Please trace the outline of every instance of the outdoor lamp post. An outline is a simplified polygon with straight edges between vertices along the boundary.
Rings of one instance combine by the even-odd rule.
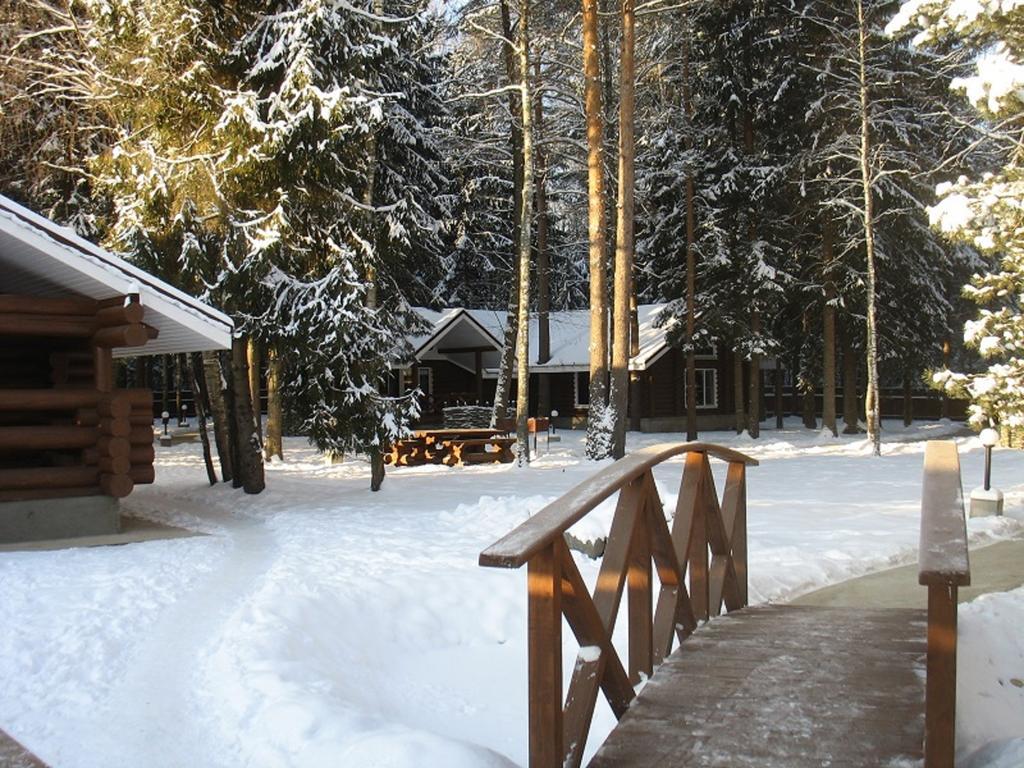
[[[187,413],[188,407],[186,403],[183,403],[181,407],[181,411],[179,415],[178,426],[181,427],[188,427],[189,423]]]
[[[171,436],[169,435],[168,428],[170,417],[169,411],[164,410],[161,415],[164,429],[160,439],[160,446],[170,446],[172,443]]]
[[[555,434],[556,430],[555,425],[555,419],[560,415],[557,409],[553,409],[550,414],[551,417],[550,422],[550,429],[548,437],[548,443],[553,442],[559,442],[562,438]]]
[[[999,440],[999,434],[997,430],[990,428],[982,430],[979,436],[981,442],[985,449],[985,465],[983,486],[972,490],[970,497],[970,517],[993,515],[1001,515],[1003,510],[1003,495],[1000,490],[991,487],[991,468],[992,450]]]

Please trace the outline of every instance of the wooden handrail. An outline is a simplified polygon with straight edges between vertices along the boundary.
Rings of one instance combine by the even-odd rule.
[[[953,768],[955,755],[955,726],[958,587],[970,584],[969,556],[959,462],[956,444],[951,441],[929,441],[926,446],[922,495],[919,564],[919,583],[928,587],[927,661],[925,735],[924,750],[925,768]]]
[[[478,564],[485,567],[519,568],[602,502],[653,467],[669,458],[686,453],[696,453],[747,466],[757,466],[758,461],[744,454],[722,446],[701,442],[658,444],[637,450],[574,487],[481,553]]]
[[[697,622],[747,605],[746,466],[758,464],[752,458],[720,446],[695,442],[652,446],[629,455],[575,487],[481,554],[480,565],[513,568],[528,563],[528,646],[530,767],[535,768],[572,768],[581,764],[598,693],[602,691],[616,717],[622,717],[635,695],[634,687],[695,630]],[[616,491],[618,499],[593,596],[588,589],[565,542],[564,531]],[[683,474],[670,531],[654,479],[652,467],[678,454],[685,454]],[[564,703],[562,683],[562,619],[564,615],[580,647]],[[625,664],[611,640],[623,595],[628,595],[628,657]],[[716,491],[708,457],[722,458],[729,464],[721,502]]]
[[[959,462],[956,444],[949,441],[929,441],[926,446],[922,492],[919,562],[919,584],[924,585],[946,585],[965,586],[970,584],[969,556]]]

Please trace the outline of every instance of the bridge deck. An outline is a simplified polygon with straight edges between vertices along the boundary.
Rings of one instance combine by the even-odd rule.
[[[789,606],[748,608],[713,620],[688,639],[659,668],[591,762],[591,768],[638,766],[798,768],[805,766],[886,766],[897,768],[921,765],[924,728],[924,690],[927,613],[920,610],[869,610]]]

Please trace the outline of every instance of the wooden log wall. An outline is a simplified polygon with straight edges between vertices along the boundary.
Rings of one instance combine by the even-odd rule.
[[[113,348],[142,346],[157,333],[143,323],[144,307],[123,297],[101,302],[78,298],[46,298],[0,294],[0,502],[90,495],[127,496],[137,484],[154,482],[153,460],[152,393],[144,389],[117,389],[114,385]]]

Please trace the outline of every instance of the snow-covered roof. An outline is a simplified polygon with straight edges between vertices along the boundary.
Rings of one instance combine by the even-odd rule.
[[[160,331],[157,338],[138,348],[116,348],[114,354],[121,357],[142,354],[165,354],[230,348],[233,324],[228,316],[82,238],[72,231],[53,222],[0,195],[0,292],[52,297],[75,295],[100,300],[135,294],[146,310],[144,322]]]
[[[539,336],[537,315],[533,314],[530,319],[530,371],[552,372],[584,371],[589,369],[589,350],[590,316],[589,310],[551,311],[549,318],[551,358],[543,364],[535,362]],[[416,312],[431,325],[430,332],[411,339],[418,358],[427,350],[440,347],[440,341],[461,322],[466,322],[485,332],[484,337],[489,337],[495,351],[500,352],[505,326],[505,313],[492,310],[450,308],[438,311],[416,307]],[[655,320],[666,304],[647,304],[638,306],[639,334],[639,353],[630,360],[631,370],[645,370],[669,349],[666,328],[655,327]]]

